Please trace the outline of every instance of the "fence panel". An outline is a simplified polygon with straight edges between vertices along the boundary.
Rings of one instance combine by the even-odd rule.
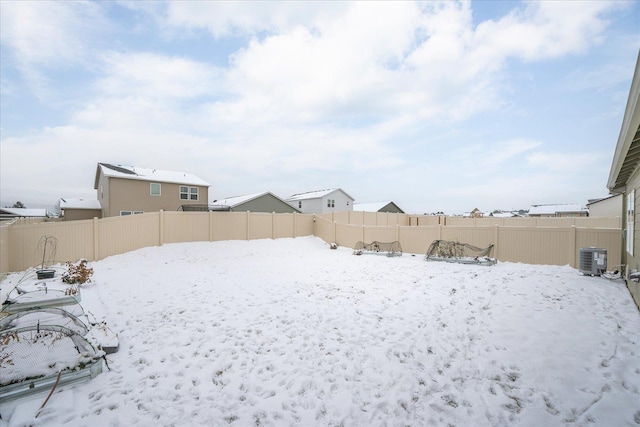
[[[209,216],[208,212],[180,212],[166,211],[162,213],[164,216],[164,230],[163,243],[176,243],[202,241],[209,241]]]
[[[436,225],[431,226],[422,226],[418,227],[414,226],[410,226],[400,227],[399,232],[399,240],[404,253],[425,255],[430,244],[435,240],[439,239],[440,226]]]
[[[209,214],[212,215],[211,221],[212,231],[212,241],[237,240],[246,240],[248,236],[247,233],[247,212],[213,212]]]
[[[575,218],[575,224],[577,227],[588,228],[611,228],[609,229],[618,228],[618,229],[622,227],[621,217],[593,217],[583,218],[577,217],[579,218]]]
[[[284,214],[274,214],[273,223],[274,230],[273,231],[273,238],[292,238],[296,236],[296,229],[295,231],[296,224],[297,214],[291,214],[288,213]]]
[[[565,265],[569,264],[573,265],[575,259],[574,252],[574,227],[527,228],[515,227],[500,227],[498,231],[498,253],[494,255],[501,261],[520,262],[536,264]]]
[[[267,213],[252,213],[248,214],[249,222],[249,229],[248,240],[259,239],[273,238],[273,214]]]
[[[481,248],[485,248],[492,244],[496,245],[495,231],[495,227],[443,227],[441,231],[441,240],[453,241],[461,243],[466,243]]]
[[[54,263],[63,263],[67,261],[75,262],[83,257],[93,261],[94,254],[93,239],[93,220],[85,220],[72,223],[56,222],[41,222],[22,225],[12,225],[8,231],[8,246],[11,253],[9,268],[14,271],[24,270],[41,265],[43,256],[41,240],[45,235],[54,237],[55,251],[48,244],[46,258]]]
[[[377,226],[378,224],[378,214],[375,212],[363,212],[363,220],[362,224],[366,226]]]
[[[97,229],[97,235],[98,239],[97,252],[94,259],[102,259],[109,256],[120,254],[145,247],[153,246],[157,246],[161,244],[160,212],[154,212],[137,215],[111,217],[98,220]],[[83,221],[74,221],[69,223],[72,224]]]
[[[0,274],[5,273],[11,271],[11,262],[10,258],[11,254],[10,245],[9,238],[10,240],[10,231],[12,230],[13,222],[6,221],[8,222],[0,224]]]
[[[361,240],[365,243],[370,243],[374,241],[383,242],[391,242],[398,241],[398,226],[387,226],[369,227],[365,226],[363,232],[364,240]]]
[[[323,240],[328,243],[332,243],[336,241],[335,230],[335,224],[328,220],[321,218],[317,217],[314,225],[314,232],[315,236],[319,237]]]
[[[350,211],[342,211],[340,212],[333,212],[332,215],[332,220],[340,224],[347,224],[349,223],[349,219]]]
[[[336,231],[336,238],[335,242],[340,246],[351,248],[354,248],[358,241],[363,241],[363,231],[364,227],[360,226],[343,224],[335,223]]]
[[[302,236],[307,236],[314,235],[314,232],[316,220],[314,215],[306,214],[294,214],[295,220],[295,237]]]

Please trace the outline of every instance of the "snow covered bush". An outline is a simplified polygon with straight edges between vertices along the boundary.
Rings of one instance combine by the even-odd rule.
[[[76,265],[70,262],[66,262],[67,270],[62,276],[62,281],[69,284],[82,284],[91,282],[91,277],[93,274],[93,268],[87,267],[88,261],[85,259],[81,259]]]

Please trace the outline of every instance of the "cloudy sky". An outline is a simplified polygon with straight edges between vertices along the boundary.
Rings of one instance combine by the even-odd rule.
[[[528,208],[531,204],[581,202],[607,195],[606,184],[640,45],[640,3],[631,1],[463,2],[211,2],[199,1],[27,2],[1,1],[0,5],[1,77],[0,205],[7,206],[19,200],[29,207],[50,207],[60,198],[95,198],[94,179],[97,162],[190,172],[210,182],[210,200],[268,190],[284,198],[296,193],[340,186],[360,203],[392,200],[410,213]]]

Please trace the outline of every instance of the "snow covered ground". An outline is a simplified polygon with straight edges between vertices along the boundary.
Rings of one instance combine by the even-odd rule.
[[[501,263],[492,267],[425,262],[422,255],[394,257],[375,255],[352,256],[349,248],[330,249],[319,238],[173,244],[147,248],[92,263],[95,283],[82,286],[82,306],[119,333],[120,351],[108,356],[110,369],[89,382],[56,390],[38,418],[33,418],[47,394],[0,404],[1,426],[340,426],[541,426],[564,425],[634,426],[640,425],[640,314],[622,282],[583,276],[569,267]]]

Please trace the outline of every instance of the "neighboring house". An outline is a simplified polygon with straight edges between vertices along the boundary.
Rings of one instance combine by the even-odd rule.
[[[248,211],[252,212],[285,213],[300,213],[301,211],[270,192],[265,192],[241,196],[229,197],[221,200],[217,200],[213,202],[215,206],[229,207],[228,211],[244,212]]]
[[[485,214],[477,208],[473,208],[475,209],[470,212],[465,212],[463,215],[463,217],[477,218],[481,218],[485,216]]]
[[[590,217],[621,217],[622,214],[624,198],[621,194],[615,194],[610,196],[598,199],[590,200],[586,207],[588,208]]]
[[[494,212],[488,215],[491,217],[498,218],[508,218],[519,217],[520,215],[516,212]]]
[[[137,214],[147,212],[153,212],[162,210],[177,211],[182,205],[197,204],[207,204],[209,184],[196,176],[188,173],[99,163],[96,171],[94,187],[97,191],[97,199],[101,206],[103,217]]]
[[[402,213],[406,213],[393,202],[389,201],[390,202],[379,202],[365,203],[353,204],[353,211],[376,212]]]
[[[285,200],[289,204],[303,213],[310,214],[318,214],[339,211],[344,211],[353,210],[353,203],[355,199],[341,189],[331,189],[314,191],[303,193],[295,194]]]
[[[635,237],[640,229],[638,222],[640,221],[636,211],[637,202],[636,191],[640,186],[640,56],[639,52],[619,136],[614,153],[607,187],[611,194],[620,194],[624,199],[621,213],[624,227],[625,247],[622,263],[626,265],[628,271],[640,271],[640,249],[637,244],[640,240]],[[626,275],[628,287],[635,300],[636,304],[640,307],[640,281],[630,280]],[[610,266],[611,270],[616,266]]]
[[[46,209],[30,208],[0,208],[0,219],[27,218],[46,218],[52,216]]]
[[[60,198],[59,202],[60,214],[64,221],[78,220],[91,219],[95,217],[100,218],[102,217],[102,211],[100,203],[98,200],[70,199]]]
[[[575,203],[571,204],[550,204],[532,205],[529,210],[528,216],[531,217],[589,217],[589,210],[583,205]]]

